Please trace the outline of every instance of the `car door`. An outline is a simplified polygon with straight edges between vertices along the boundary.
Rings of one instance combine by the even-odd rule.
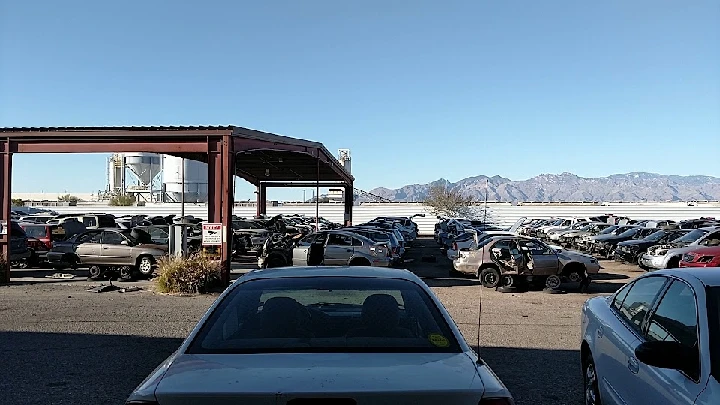
[[[327,242],[325,249],[325,265],[347,265],[352,257],[354,252],[354,249],[352,245],[352,238],[347,235],[335,233],[330,233]]]
[[[78,237],[77,242],[78,244],[75,253],[82,263],[101,264],[101,232],[89,232]]]
[[[310,251],[310,246],[317,240],[319,236],[324,235],[321,233],[315,233],[307,236],[302,239],[298,242],[297,246],[293,248],[293,258],[292,258],[294,266],[308,266],[308,258]]]
[[[641,327],[645,317],[668,281],[667,277],[655,276],[643,277],[629,284],[617,293],[610,304],[612,316],[609,317],[598,327],[593,354],[601,388],[601,397],[610,397],[614,399],[608,403],[629,404],[635,403],[638,392],[634,384],[637,380],[636,375],[638,366],[634,351],[638,344],[642,332]]]
[[[559,269],[559,259],[557,253],[548,246],[538,241],[523,239],[518,239],[517,242],[521,250],[529,254],[532,259],[532,273],[538,275],[548,275],[557,274]]]
[[[108,265],[116,265],[120,266],[125,265],[135,265],[134,261],[132,258],[132,246],[128,245],[128,240],[123,235],[118,232],[108,231],[102,231],[102,263]],[[127,244],[123,244],[124,241]]]
[[[657,306],[648,315],[642,329],[643,333],[637,344],[647,341],[671,341],[680,343],[695,353],[698,359],[697,367],[690,370],[683,371],[653,367],[639,362],[634,383],[635,389],[644,394],[638,396],[636,403],[651,405],[659,404],[676,405],[693,404],[705,387],[709,370],[709,364],[702,364],[700,353],[704,350],[709,353],[710,347],[700,347],[698,320],[698,306],[695,292],[692,287],[683,281],[674,279],[665,291]]]

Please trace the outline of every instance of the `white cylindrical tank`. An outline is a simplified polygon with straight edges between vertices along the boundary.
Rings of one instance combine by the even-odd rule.
[[[340,163],[349,174],[351,174],[351,160],[350,149],[339,149],[339,153],[338,160]]]
[[[134,174],[143,185],[150,185],[155,176],[160,173],[161,167],[161,160],[162,156],[158,154],[141,152],[124,154],[126,167]]]
[[[112,193],[124,192],[125,185],[124,178],[124,169],[123,154],[117,153],[112,154],[108,161],[108,190]]]
[[[184,165],[185,171],[184,175],[185,181],[185,202],[207,202],[208,194],[208,174],[207,164],[197,161],[188,159],[184,159]],[[171,201],[181,201],[182,185],[182,174],[183,158],[167,155],[163,155],[163,183],[167,194]]]

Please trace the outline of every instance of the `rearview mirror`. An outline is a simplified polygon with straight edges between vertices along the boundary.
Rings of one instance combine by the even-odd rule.
[[[698,356],[697,350],[688,347],[677,342],[667,341],[648,341],[640,344],[635,350],[635,355],[640,362],[653,367],[686,371],[692,371],[697,368]]]

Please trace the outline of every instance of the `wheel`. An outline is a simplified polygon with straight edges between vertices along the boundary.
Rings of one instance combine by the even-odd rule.
[[[148,257],[149,256],[145,256],[140,258],[137,267],[140,274],[144,276],[149,278],[153,274],[154,270],[153,265],[154,264],[152,258]]]
[[[585,277],[581,274],[580,270],[574,270],[569,273],[568,273],[567,277],[570,282],[579,282],[583,281]]]
[[[515,278],[510,275],[502,275],[500,278],[500,283],[501,287],[508,288],[512,287],[516,284],[515,279]]]
[[[133,271],[131,266],[121,266],[118,268],[119,278],[122,281],[132,281],[134,277],[133,276]]]
[[[93,280],[97,280],[102,279],[103,274],[104,272],[101,268],[100,266],[94,265],[89,267],[89,278]]]
[[[588,355],[584,362],[584,368],[583,373],[585,405],[601,405],[597,374],[594,362],[591,355]]]
[[[561,284],[561,280],[559,276],[555,275],[550,275],[552,276],[548,276],[545,282],[545,287],[549,289],[554,289],[558,288]]]
[[[489,288],[494,288],[498,286],[500,281],[500,273],[498,269],[491,267],[489,268],[485,268],[480,271],[479,278],[483,286]]]

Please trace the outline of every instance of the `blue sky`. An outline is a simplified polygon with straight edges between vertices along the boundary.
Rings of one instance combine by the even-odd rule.
[[[356,186],[368,190],[378,186],[396,187],[444,178],[454,181],[477,174],[500,175],[518,180],[542,173],[572,172],[586,177],[633,171],[720,176],[720,18],[720,3],[715,0],[693,1],[608,0],[600,2],[507,0],[501,1],[238,1],[22,1],[0,0],[0,126],[163,125],[231,124],[323,142],[330,151],[351,148]],[[91,191],[105,188],[105,155],[15,155],[14,191]],[[270,198],[300,198],[302,190],[273,191]],[[238,197],[251,198],[252,187],[239,180]]]

